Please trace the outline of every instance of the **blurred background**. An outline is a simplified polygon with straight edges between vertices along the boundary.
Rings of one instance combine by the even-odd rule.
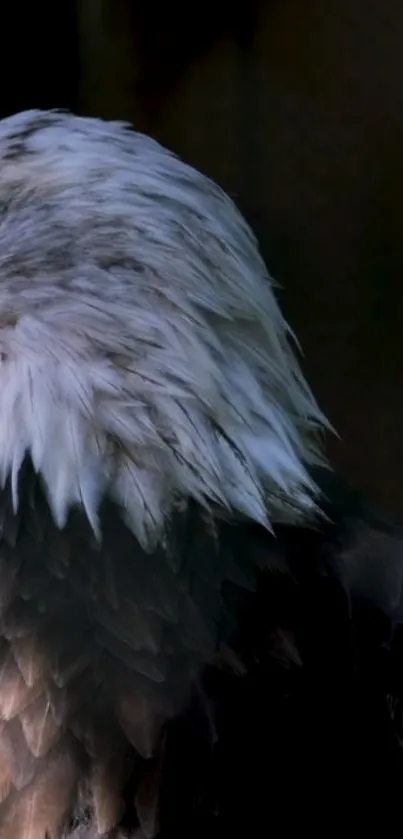
[[[187,7],[178,0],[62,0],[27,4],[16,1],[0,11],[0,117],[28,107],[64,107],[77,113],[130,120],[137,129],[148,132],[219,182],[235,199],[258,235],[268,267],[282,286],[282,305],[305,350],[304,369],[322,406],[342,437],[328,443],[333,463],[350,481],[379,503],[403,515],[403,236],[403,164],[403,5],[400,0],[242,0],[209,0]]]

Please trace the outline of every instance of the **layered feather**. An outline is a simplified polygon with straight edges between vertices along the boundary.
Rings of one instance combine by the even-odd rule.
[[[242,514],[268,527],[279,518],[291,520],[313,512],[315,488],[305,468],[322,456],[318,432],[326,423],[302,375],[290,345],[290,332],[277,305],[270,279],[250,229],[230,199],[216,185],[150,139],[121,125],[54,112],[30,111],[0,122],[0,469],[3,481],[11,475],[15,509],[19,469],[27,452],[44,480],[55,521],[62,527],[72,506],[82,505],[97,537],[100,533],[99,506],[106,491],[123,507],[127,522],[144,547],[150,550],[163,536],[165,526],[179,499],[195,499],[209,510]]]
[[[235,624],[240,592],[255,589],[258,569],[277,562],[272,544],[249,537],[248,526],[231,527],[238,517],[271,528],[272,521],[306,519],[315,509],[315,486],[308,473],[309,464],[321,459],[321,430],[326,423],[305,382],[290,345],[290,334],[275,300],[272,285],[251,232],[233,204],[218,187],[149,139],[122,126],[55,113],[28,112],[0,122],[0,476],[4,489],[0,493],[0,839],[49,839],[113,836],[121,829],[149,838],[158,834],[168,721],[184,710],[191,695],[203,691],[201,673],[213,663],[244,673],[243,659],[225,645]],[[293,637],[273,627],[271,645],[278,660],[292,659]],[[204,700],[208,747],[215,737],[214,713],[208,698]]]

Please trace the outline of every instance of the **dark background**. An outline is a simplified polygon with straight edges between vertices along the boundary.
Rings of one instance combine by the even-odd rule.
[[[248,0],[234,12],[234,2],[205,0],[200,6],[150,0],[61,0],[51,3],[15,4],[0,13],[0,116],[29,107],[67,107],[79,113],[131,120],[138,129],[148,131],[221,183],[235,199],[257,232],[270,269],[283,286],[282,304],[305,349],[305,370],[324,410],[341,433],[341,442],[328,442],[333,463],[354,483],[383,505],[403,514],[403,345],[402,230],[403,182],[402,159],[403,121],[403,5],[400,0]]]

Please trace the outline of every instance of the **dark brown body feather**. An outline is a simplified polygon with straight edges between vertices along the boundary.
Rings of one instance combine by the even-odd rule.
[[[103,511],[104,541],[99,547],[81,515],[73,514],[64,532],[55,529],[38,481],[28,465],[21,476],[21,507],[14,516],[7,487],[2,495],[0,570],[1,641],[0,654],[0,839],[55,839],[72,834],[78,839],[122,835],[185,837],[264,834],[276,826],[275,836],[298,825],[317,830],[323,824],[323,808],[361,816],[398,803],[403,785],[403,758],[400,744],[403,655],[401,585],[403,564],[401,532],[360,508],[353,496],[337,501],[335,487],[331,488],[330,523],[320,530],[279,528],[274,539],[255,526],[220,524],[214,531],[194,507],[174,523],[166,546],[154,555],[145,555],[120,520],[117,510],[106,505]]]
[[[57,837],[83,823],[92,825],[93,836],[106,834],[123,820],[141,823],[146,835],[154,835],[158,829],[160,779],[165,739],[165,723],[183,710],[197,686],[203,666],[219,655],[219,640],[229,634],[232,609],[227,612],[222,597],[222,581],[253,588],[257,574],[254,565],[264,558],[238,556],[230,539],[224,543],[218,530],[207,523],[193,505],[174,522],[163,547],[151,555],[145,554],[112,505],[105,504],[101,516],[103,531],[102,544],[97,543],[83,514],[74,512],[62,532],[55,527],[39,482],[28,463],[21,474],[19,513],[14,515],[8,486],[1,497],[0,593],[1,597],[0,730],[0,839],[36,839]]]

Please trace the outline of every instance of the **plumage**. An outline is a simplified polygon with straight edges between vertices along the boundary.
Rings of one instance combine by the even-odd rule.
[[[98,536],[97,514],[105,489],[123,506],[129,525],[146,549],[159,537],[179,498],[191,497],[206,505],[237,510],[267,526],[281,502],[277,489],[299,498],[298,506],[311,508],[314,489],[305,464],[312,459],[311,445],[325,421],[305,383],[289,344],[290,333],[273,296],[269,278],[251,232],[231,201],[215,185],[151,140],[122,126],[55,113],[28,112],[3,121],[0,128],[1,188],[4,202],[0,230],[1,305],[3,310],[1,384],[3,399],[0,415],[0,462],[3,479],[10,475],[14,507],[18,504],[17,477],[26,452],[43,477],[54,519],[63,527],[72,505],[81,504]],[[263,498],[270,489],[270,505]]]
[[[347,497],[345,509],[337,500],[338,487],[324,470],[323,431],[330,427],[306,384],[253,234],[228,197],[214,184],[150,139],[117,124],[34,110],[0,121],[0,722],[0,839],[174,839],[267,833],[281,820],[282,830],[316,826],[312,797],[346,815],[351,805],[350,787],[356,774],[386,802],[403,781],[402,734],[402,533]],[[355,813],[363,801],[356,792]]]

